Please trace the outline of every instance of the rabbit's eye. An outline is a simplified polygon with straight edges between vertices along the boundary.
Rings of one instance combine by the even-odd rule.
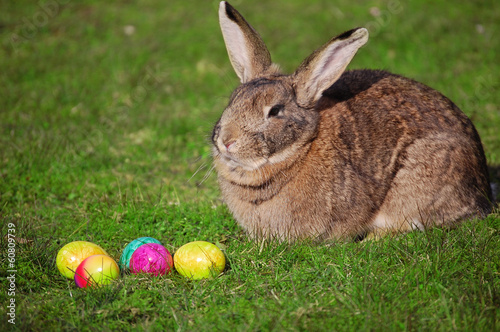
[[[274,117],[280,114],[280,112],[284,109],[284,105],[280,104],[279,104],[272,107],[271,108],[268,113],[268,118],[273,117]]]

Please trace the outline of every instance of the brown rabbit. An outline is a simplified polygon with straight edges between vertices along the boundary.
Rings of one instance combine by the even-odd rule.
[[[479,136],[471,121],[451,101],[435,90],[412,80],[383,71],[367,70],[344,71],[358,49],[368,41],[368,31],[363,28],[354,29],[335,37],[308,57],[292,75],[280,74],[261,38],[237,11],[226,2],[221,2],[219,12],[220,23],[230,60],[242,84],[233,92],[228,105],[214,129],[212,137],[214,162],[224,200],[238,222],[251,236],[292,240],[303,238],[335,239],[354,238],[378,231],[407,231],[437,225],[453,225],[464,219],[488,214],[492,207],[492,197],[485,157]]]

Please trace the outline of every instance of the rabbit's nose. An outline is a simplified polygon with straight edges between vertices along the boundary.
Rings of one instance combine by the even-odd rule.
[[[232,138],[232,135],[222,134],[224,135],[219,136],[218,141],[217,139],[217,144],[220,150],[224,152],[230,152],[229,150],[233,147],[236,142],[236,139]]]
[[[237,143],[238,137],[238,129],[234,126],[230,125],[222,129],[219,138],[218,143],[220,148],[226,152],[230,152],[230,148],[234,150],[235,146],[236,141]]]
[[[224,141],[223,143],[226,149],[226,151],[229,151],[232,146],[236,143],[236,140],[226,140],[228,141]]]

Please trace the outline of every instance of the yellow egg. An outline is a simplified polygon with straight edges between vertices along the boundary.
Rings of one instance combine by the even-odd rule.
[[[174,259],[174,267],[180,274],[188,278],[196,280],[206,278],[216,277],[218,275],[225,269],[225,257],[222,251],[218,247],[211,243],[203,241],[195,241],[186,244],[181,247],[175,252]]]
[[[85,241],[74,241],[63,246],[59,251],[56,258],[56,264],[58,269],[62,275],[70,279],[74,278],[75,271],[82,261],[89,257],[93,255],[108,255],[104,249],[97,245],[93,243]]]

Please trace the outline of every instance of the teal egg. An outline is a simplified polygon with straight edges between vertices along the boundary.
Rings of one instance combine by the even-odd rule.
[[[130,267],[130,260],[132,255],[136,249],[137,249],[144,244],[148,243],[152,243],[161,244],[161,242],[153,238],[149,237],[141,237],[139,238],[134,240],[127,245],[124,249],[119,261],[119,264],[121,268],[125,268],[129,269]]]

